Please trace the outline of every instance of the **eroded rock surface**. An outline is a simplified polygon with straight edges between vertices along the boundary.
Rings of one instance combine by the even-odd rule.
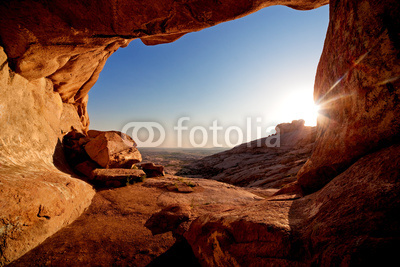
[[[139,164],[135,165],[137,166],[143,170],[146,174],[146,177],[150,178],[155,177],[164,176],[165,174],[164,170],[164,166],[160,165],[157,165],[151,162],[147,162]]]
[[[91,186],[86,183],[67,174],[61,172],[56,169],[28,170],[21,168],[7,168],[3,166],[0,170],[0,190],[1,194],[0,201],[0,265],[10,262],[32,249],[63,227],[73,222],[90,204],[91,200],[95,193]]]
[[[199,179],[191,180],[180,177],[170,176],[164,178],[148,179],[143,183],[139,183],[125,187],[101,191],[96,194],[90,207],[85,213],[69,226],[61,230],[30,252],[11,264],[11,266],[44,266],[48,265],[55,266],[71,265],[76,266],[108,266],[115,265],[146,266],[162,254],[171,249],[175,241],[170,231],[179,226],[182,234],[188,227],[188,222],[207,212],[220,212],[261,200],[262,198],[234,186],[214,181]],[[166,266],[198,266],[189,261],[191,252],[190,247],[186,253],[181,255],[182,249],[178,252],[170,263],[161,258],[161,265]],[[168,190],[169,185],[192,182],[196,184],[192,193],[186,194]],[[143,225],[155,214],[155,218],[163,218],[166,220],[154,222],[158,230],[153,229],[155,236]],[[163,209],[165,216],[161,216]],[[183,209],[172,207],[185,207]],[[171,217],[175,218],[174,223]]]
[[[398,215],[400,208],[399,194],[400,146],[396,145],[364,157],[330,182],[320,191],[297,200],[268,199],[226,212],[208,214],[200,217],[191,224],[189,231],[184,234],[202,264],[206,266],[271,266],[316,265],[320,266],[345,265],[359,266],[366,265],[384,265],[396,261],[400,238],[400,221]]]
[[[143,170],[133,169],[120,169],[96,169],[91,172],[91,177],[93,182],[97,183],[100,187],[119,187],[124,186],[130,183],[130,182],[141,181],[143,180],[146,174]]]
[[[62,133],[69,131],[71,126],[82,128],[79,118],[73,106],[62,102],[59,95],[53,91],[51,83],[47,78],[41,78],[30,81],[12,71],[9,67],[8,60],[2,48],[0,48],[0,123],[1,127],[0,136],[0,266],[8,263],[35,247],[49,236],[74,220],[88,207],[95,192],[90,185],[71,176],[72,172],[66,164],[61,146]]]
[[[316,146],[312,156],[299,173],[299,182],[306,192],[313,192],[321,188],[334,177],[361,157],[397,140],[400,133],[400,122],[398,118],[400,110],[399,100],[400,88],[400,60],[399,56],[400,46],[400,19],[398,15],[400,10],[400,2],[395,0],[383,1],[364,0],[360,1],[347,0],[343,1],[333,0],[330,4],[330,20],[323,52],[319,64],[316,78],[314,98],[321,106],[321,115],[318,120],[318,129]]]

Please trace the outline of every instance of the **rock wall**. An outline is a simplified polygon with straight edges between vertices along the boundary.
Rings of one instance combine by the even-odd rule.
[[[90,203],[94,193],[91,186],[76,178],[72,178],[65,163],[59,141],[63,132],[67,132],[71,126],[82,128],[80,120],[75,107],[64,103],[58,93],[54,92],[52,82],[45,77],[30,81],[10,70],[7,61],[7,57],[2,48],[0,48],[0,123],[1,127],[0,148],[0,266],[17,258],[37,245],[62,227],[76,219]]]
[[[196,256],[204,266],[388,266],[397,261],[397,252],[400,248],[400,223],[397,215],[400,209],[399,192],[400,148],[398,144],[363,157],[317,192],[299,199],[294,200],[289,196],[282,195],[224,212],[204,215],[195,220],[184,235],[192,247]]]
[[[400,19],[398,15],[400,10],[400,2],[396,0],[379,1],[367,0],[359,1],[347,0],[343,1],[334,0],[330,2],[330,21],[324,48],[318,68],[315,85],[314,98],[321,105],[322,113],[318,120],[317,143],[311,158],[298,174],[298,181],[306,192],[313,192],[321,188],[334,177],[361,157],[375,150],[398,141],[400,130],[400,122],[399,118],[400,108],[399,102],[400,86]]]

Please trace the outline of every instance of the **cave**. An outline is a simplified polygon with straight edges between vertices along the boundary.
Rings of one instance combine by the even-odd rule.
[[[264,265],[359,265],[394,261],[399,246],[400,226],[397,214],[400,207],[398,198],[400,161],[398,140],[400,128],[398,98],[400,79],[400,3],[396,0],[379,1],[333,0],[258,1],[206,0],[182,1],[60,1],[11,0],[0,3],[0,122],[1,126],[0,141],[0,265],[11,263],[40,244],[48,237],[75,221],[90,205],[95,192],[91,185],[77,178],[68,167],[62,152],[62,138],[72,128],[86,133],[90,123],[87,111],[88,93],[97,80],[108,58],[119,48],[138,38],[148,45],[155,45],[174,41],[186,34],[242,17],[272,5],[283,5],[300,10],[308,10],[329,4],[330,13],[328,30],[315,81],[314,98],[321,107],[321,115],[318,119],[316,141],[312,155],[297,174],[297,183],[283,192],[277,201],[261,201],[248,206],[217,214],[202,215],[191,223],[190,228],[183,235],[201,264],[205,266],[235,266],[258,262]],[[300,191],[301,197],[292,197]]]

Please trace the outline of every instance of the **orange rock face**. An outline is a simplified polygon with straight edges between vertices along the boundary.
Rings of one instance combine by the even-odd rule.
[[[400,231],[398,215],[400,204],[398,197],[400,160],[399,145],[395,145],[362,158],[319,191],[297,200],[271,198],[229,211],[204,215],[195,220],[184,235],[191,245],[196,256],[204,266],[366,266],[389,265],[396,260],[399,247],[399,235]]]
[[[399,99],[400,89],[400,19],[398,15],[400,10],[400,2],[396,0],[382,1],[335,1],[330,1],[330,21],[324,48],[320,61],[316,78],[314,97],[317,103],[321,104],[322,113],[318,121],[318,131],[316,145],[311,159],[307,162],[298,175],[298,181],[306,192],[312,192],[321,188],[335,176],[343,171],[357,159],[381,147],[392,143],[397,139],[400,132],[400,122],[398,118],[400,111]]]

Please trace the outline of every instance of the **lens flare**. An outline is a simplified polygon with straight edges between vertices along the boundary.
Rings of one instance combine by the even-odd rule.
[[[312,96],[312,94],[299,91],[288,95],[283,99],[279,105],[277,110],[274,114],[275,118],[281,122],[290,122],[293,120],[297,120],[302,119],[305,121],[305,125],[310,126],[316,126],[319,109],[319,106],[314,103]]]

